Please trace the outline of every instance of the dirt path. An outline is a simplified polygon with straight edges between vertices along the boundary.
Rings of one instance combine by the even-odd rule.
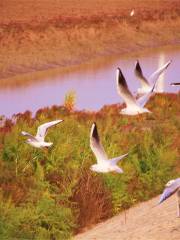
[[[77,235],[73,240],[180,240],[180,218],[176,218],[176,194],[159,206],[153,207],[158,201],[159,197],[157,197],[149,201],[140,204],[130,209],[126,213],[126,224],[125,221],[125,214],[124,212],[119,215],[112,218],[103,223],[98,224],[98,225],[84,233]]]

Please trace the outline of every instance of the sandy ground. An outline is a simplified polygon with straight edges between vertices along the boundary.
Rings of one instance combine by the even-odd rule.
[[[176,199],[176,195],[174,195],[160,206],[154,207],[158,201],[159,197],[157,197],[149,201],[140,204],[126,211],[126,223],[125,220],[125,214],[124,212],[119,215],[112,218],[103,223],[98,224],[98,225],[84,233],[77,235],[74,240],[132,240],[180,240],[180,218],[177,218],[176,209],[177,211]]]

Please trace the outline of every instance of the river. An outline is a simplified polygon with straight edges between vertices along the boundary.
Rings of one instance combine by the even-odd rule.
[[[47,77],[41,81],[34,81],[30,84],[24,86],[0,88],[0,115],[5,115],[6,117],[10,117],[14,114],[28,110],[32,111],[34,113],[40,108],[47,106],[58,105],[63,104],[65,96],[69,91],[74,91],[76,94],[76,102],[75,109],[98,110],[104,105],[122,102],[122,100],[117,93],[116,87],[115,74],[116,68],[120,67],[128,83],[130,89],[134,92],[138,89],[139,83],[134,74],[134,68],[136,59],[139,59],[142,68],[145,76],[147,77],[166,62],[172,59],[172,63],[161,77],[161,82],[164,82],[164,91],[177,93],[180,89],[179,86],[174,87],[169,85],[172,82],[180,82],[180,65],[179,61],[180,57],[180,48],[171,49],[160,49],[150,52],[133,54],[133,56],[116,57],[112,59],[107,57],[105,61],[98,63],[96,60],[94,63],[88,64],[82,69],[70,72],[53,77]]]

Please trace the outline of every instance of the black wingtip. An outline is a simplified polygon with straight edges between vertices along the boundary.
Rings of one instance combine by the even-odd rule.
[[[171,86],[179,86],[180,84],[180,82],[175,82],[177,83],[170,83]]]
[[[142,73],[142,70],[138,59],[136,62],[135,68],[135,72],[136,71],[140,73]]]
[[[99,137],[96,123],[95,121],[92,125],[92,129],[91,136],[97,140],[98,141],[99,141]]]
[[[119,86],[123,86],[127,88],[127,84],[124,76],[120,68],[117,68],[118,72],[117,78],[117,82]]]

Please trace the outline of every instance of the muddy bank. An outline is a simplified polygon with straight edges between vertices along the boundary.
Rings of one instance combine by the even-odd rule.
[[[10,77],[28,73],[50,69],[59,68],[63,69],[70,66],[75,66],[103,56],[111,56],[115,54],[123,54],[132,53],[144,49],[151,49],[161,46],[179,44],[180,34],[180,5],[179,1],[165,1],[163,5],[158,0],[154,5],[150,7],[148,2],[140,1],[136,0],[136,5],[130,1],[113,1],[112,6],[108,4],[103,4],[103,0],[99,4],[95,4],[96,7],[90,7],[92,5],[89,1],[83,4],[81,8],[77,7],[81,4],[73,0],[68,4],[63,7],[59,5],[59,13],[56,9],[53,16],[53,7],[48,5],[48,0],[43,6],[41,1],[38,1],[38,8],[29,8],[25,8],[26,4],[21,5],[9,0],[7,4],[2,5],[2,16],[0,20],[0,80],[7,82]],[[136,10],[133,18],[129,14],[134,5]],[[13,13],[13,7],[16,3],[17,11]],[[26,5],[34,4],[32,0]],[[5,17],[9,14],[9,20]],[[7,7],[9,2],[9,8]]]

